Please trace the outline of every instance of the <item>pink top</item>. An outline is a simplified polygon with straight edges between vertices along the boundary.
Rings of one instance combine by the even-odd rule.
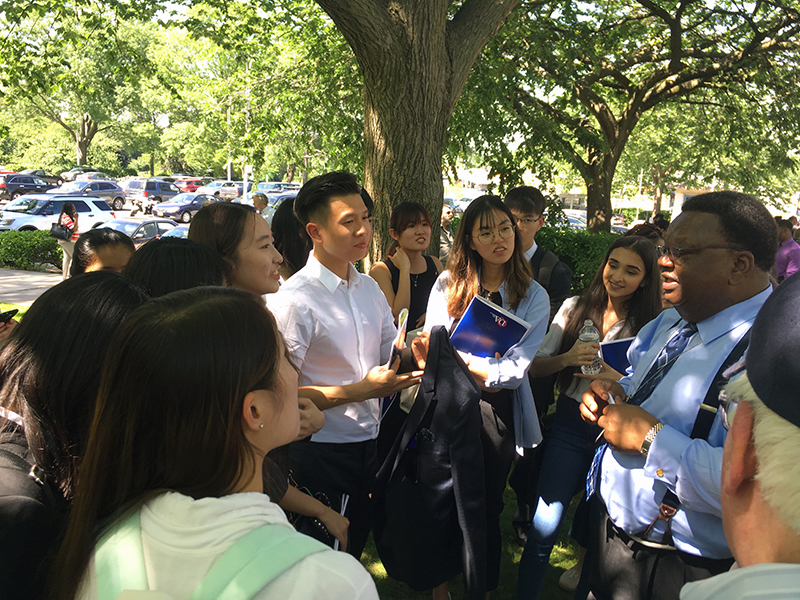
[[[791,238],[780,244],[776,257],[776,263],[778,278],[780,280],[788,278],[800,269],[800,246],[794,239]]]

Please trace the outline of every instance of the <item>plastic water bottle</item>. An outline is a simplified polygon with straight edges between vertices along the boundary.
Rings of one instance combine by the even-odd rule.
[[[599,343],[600,339],[598,330],[593,326],[593,322],[589,319],[584,321],[584,325],[579,334],[579,339],[581,343]],[[594,375],[598,374],[602,371],[602,367],[599,355],[595,355],[594,359],[591,365],[586,365],[581,367],[582,373],[588,375]]]

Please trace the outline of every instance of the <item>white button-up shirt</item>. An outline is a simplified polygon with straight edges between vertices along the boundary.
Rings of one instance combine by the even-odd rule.
[[[376,281],[359,273],[353,266],[349,265],[348,280],[341,279],[317,260],[312,252],[305,267],[290,278],[277,293],[267,296],[268,307],[275,316],[288,349],[300,373],[299,385],[332,386],[352,384],[361,381],[372,368],[386,362],[389,358],[396,331],[391,310]],[[357,442],[377,438],[380,417],[379,399],[370,399],[365,401],[349,403],[325,410],[325,427],[311,437],[314,442],[339,443]]]

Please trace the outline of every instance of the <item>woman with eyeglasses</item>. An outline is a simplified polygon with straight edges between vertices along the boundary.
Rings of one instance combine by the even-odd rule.
[[[556,404],[555,421],[549,435],[539,473],[536,504],[527,543],[520,564],[517,598],[532,599],[539,597],[551,554],[572,497],[582,489],[593,457],[596,439],[602,430],[596,425],[584,422],[579,411],[581,394],[589,387],[590,381],[581,377],[580,367],[591,365],[599,349],[599,344],[581,342],[578,337],[586,319],[590,319],[604,341],[635,336],[642,327],[661,312],[661,281],[656,249],[651,240],[637,236],[624,236],[615,241],[608,250],[594,278],[584,293],[566,300],[555,317],[531,367],[531,375],[541,377],[557,374],[556,386],[561,393]],[[562,575],[559,584],[566,589],[574,590],[578,583],[584,550],[577,565]],[[573,525],[573,534],[583,549],[587,543]],[[619,378],[619,373],[607,373],[598,376]]]
[[[487,592],[495,590],[498,586],[501,543],[499,518],[503,507],[502,496],[515,452],[515,446],[535,447],[542,439],[527,372],[546,331],[550,308],[547,293],[533,278],[530,266],[523,253],[513,215],[499,197],[486,195],[473,200],[463,214],[448,260],[447,269],[436,282],[429,300],[425,327],[426,331],[437,325],[443,325],[452,330],[463,315],[473,297],[479,295],[503,307],[530,324],[531,328],[521,341],[501,356],[497,353],[493,359],[461,354],[482,391],[480,406],[482,421],[481,439],[484,454],[487,554]],[[433,599],[447,598],[447,581],[434,589]]]

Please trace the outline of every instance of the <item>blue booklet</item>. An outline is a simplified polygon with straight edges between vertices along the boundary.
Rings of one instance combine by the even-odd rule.
[[[600,354],[603,360],[610,366],[617,371],[625,375],[627,369],[630,365],[627,356],[627,352],[632,342],[636,338],[632,337],[618,339],[600,343]]]
[[[451,336],[451,341],[457,350],[477,356],[494,358],[496,352],[503,356],[513,346],[517,344],[532,326],[507,310],[480,296],[474,296]]]

